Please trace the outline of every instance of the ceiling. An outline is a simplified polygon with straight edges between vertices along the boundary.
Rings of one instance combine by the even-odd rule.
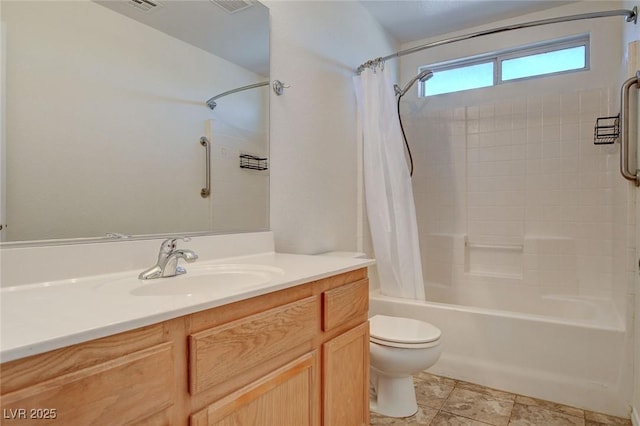
[[[406,0],[360,0],[363,5],[380,24],[394,37],[401,43],[411,42],[489,23],[551,8],[574,2],[578,0]]]
[[[259,2],[251,0],[242,1],[234,0],[230,4],[247,4],[246,8],[230,13],[216,4],[217,0],[208,1],[204,0],[92,0],[97,3],[142,23],[262,75],[269,75],[269,10]],[[151,4],[155,7],[150,9],[131,6],[137,3]]]
[[[217,0],[153,0],[159,7],[149,13],[144,13],[130,5],[140,0],[93,0],[107,7],[254,71],[268,76],[269,62],[269,26],[268,9],[255,0],[243,0],[253,6],[238,13],[228,14],[214,4]],[[410,42],[440,35],[567,4],[579,0],[359,0],[377,21],[400,43]]]

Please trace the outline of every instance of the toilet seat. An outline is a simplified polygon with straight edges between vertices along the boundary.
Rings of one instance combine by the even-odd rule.
[[[426,322],[408,318],[398,317],[393,317],[382,315],[376,315],[370,318],[370,341],[385,346],[400,348],[426,348],[438,345],[441,335],[441,331],[436,327]]]

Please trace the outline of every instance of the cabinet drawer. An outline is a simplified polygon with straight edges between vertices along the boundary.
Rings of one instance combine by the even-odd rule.
[[[66,375],[75,371],[91,367],[162,343],[167,340],[164,337],[164,328],[161,323],[90,341],[19,359],[2,364],[0,386],[3,395],[31,385],[35,383],[42,382]]]
[[[99,425],[126,424],[135,423],[162,411],[173,405],[174,380],[173,367],[172,343],[165,343],[120,357],[113,360],[26,387],[20,390],[3,395],[2,400],[3,413],[15,413],[15,419],[10,424],[66,424]],[[20,410],[27,410],[23,417]],[[31,408],[41,410],[30,412]]]
[[[364,279],[359,281],[329,290],[323,293],[323,330],[327,331],[352,319],[359,318],[366,320],[369,307],[368,279]]]
[[[189,340],[189,375],[190,393],[195,394],[230,379],[259,364],[283,354],[299,345],[312,340],[318,333],[320,328],[319,307],[319,296],[312,296],[270,310],[190,335]]]

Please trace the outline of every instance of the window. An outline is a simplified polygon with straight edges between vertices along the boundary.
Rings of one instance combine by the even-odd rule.
[[[426,86],[427,95],[433,95],[477,88],[492,86],[494,83],[494,62],[481,63],[469,65],[463,65],[450,69],[439,71],[434,71],[434,75]]]
[[[571,72],[588,70],[589,64],[589,41],[588,34],[568,39],[557,40],[533,46],[529,46],[471,58],[467,58],[423,67],[420,69],[431,69],[434,73],[433,77],[419,86],[420,96],[428,96],[496,85],[514,81]]]
[[[538,76],[566,71],[581,70],[586,68],[586,46],[581,46],[524,56],[510,59],[501,60],[502,76],[502,81]]]

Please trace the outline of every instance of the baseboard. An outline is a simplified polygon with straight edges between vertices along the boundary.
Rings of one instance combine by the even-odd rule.
[[[632,425],[635,426],[640,426],[640,415],[636,409],[636,407],[633,407],[632,410],[631,417]]]

